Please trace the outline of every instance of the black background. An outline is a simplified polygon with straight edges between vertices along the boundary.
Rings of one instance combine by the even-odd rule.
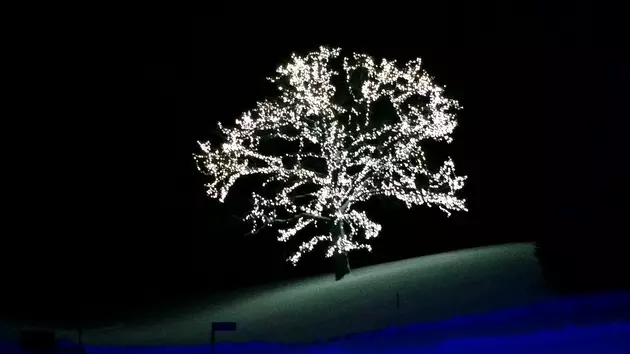
[[[56,25],[33,31],[36,40],[14,71],[15,123],[7,125],[8,156],[18,166],[5,172],[14,182],[6,187],[9,222],[1,251],[9,292],[21,299],[37,298],[48,285],[45,298],[92,297],[108,302],[204,289],[214,291],[330,271],[331,264],[315,253],[295,268],[284,262],[288,251],[269,234],[247,237],[236,216],[242,207],[237,201],[221,205],[205,197],[202,177],[191,159],[198,140],[210,139],[217,121],[230,121],[270,92],[265,80],[290,53],[330,45],[402,61],[421,56],[429,72],[464,106],[452,151],[458,171],[469,176],[465,193],[471,211],[450,217],[425,207],[408,210],[393,203],[384,203],[378,220],[385,227],[371,254],[350,254],[353,267],[459,248],[501,242],[533,240],[545,233],[562,232],[563,222],[584,223],[584,233],[597,232],[599,224],[621,221],[628,194],[626,99],[628,75],[627,39],[623,21],[613,21],[610,14],[597,12],[589,2],[572,2],[559,7],[540,1],[524,6],[468,3],[464,7],[446,2],[414,10],[384,5],[369,9],[347,6],[289,9],[268,5],[218,5],[203,16],[184,17],[147,15],[100,22],[94,35],[82,25]],[[20,138],[8,132],[19,130]]]

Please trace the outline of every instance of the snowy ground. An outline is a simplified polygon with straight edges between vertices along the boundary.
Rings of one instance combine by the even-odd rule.
[[[331,275],[319,276],[272,287],[253,288],[221,303],[192,303],[189,310],[140,321],[119,324],[113,327],[86,331],[83,336],[83,343],[97,345],[129,345],[204,344],[208,342],[209,323],[213,321],[233,321],[238,323],[237,331],[217,334],[218,340],[239,342],[258,341],[283,342],[308,342],[414,322],[433,322],[463,315],[488,312],[530,304],[556,298],[543,285],[533,253],[533,244],[519,243],[463,250],[421,257],[355,269],[351,277],[336,283]],[[61,337],[76,338],[76,333],[58,332]],[[397,309],[396,295],[398,291],[400,301]]]

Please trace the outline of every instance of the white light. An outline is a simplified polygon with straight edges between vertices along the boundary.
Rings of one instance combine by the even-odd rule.
[[[284,242],[310,227],[325,224],[330,232],[304,241],[288,260],[295,264],[319,242],[328,244],[327,256],[358,249],[372,250],[365,240],[378,236],[382,227],[368,218],[364,212],[355,209],[357,204],[376,196],[387,196],[403,201],[409,207],[421,205],[436,206],[448,215],[453,211],[466,211],[465,200],[456,196],[456,192],[462,189],[466,176],[456,176],[454,164],[450,158],[435,172],[428,170],[422,144],[426,140],[450,142],[457,123],[454,111],[461,109],[457,101],[443,96],[443,91],[422,68],[420,59],[413,60],[400,69],[394,61],[383,60],[377,64],[373,58],[363,54],[355,54],[343,58],[341,70],[336,70],[331,60],[340,57],[340,49],[323,48],[303,56],[293,54],[288,62],[277,69],[277,76],[268,79],[280,88],[279,96],[258,103],[255,109],[245,112],[232,128],[218,127],[226,141],[215,150],[209,142],[199,142],[202,152],[195,155],[200,170],[214,178],[206,186],[209,197],[224,201],[234,183],[241,177],[254,174],[267,176],[267,182],[278,182],[282,186],[274,197],[267,197],[254,193],[252,210],[243,218],[252,224],[252,233],[267,225],[278,228],[278,240]],[[372,104],[384,97],[392,103],[398,121],[376,128],[370,125]],[[282,156],[262,152],[261,143],[271,137],[294,143],[295,149]],[[344,80],[351,99],[347,102],[337,104],[334,97],[337,88],[332,83],[332,78],[339,74]],[[349,89],[354,73],[365,72],[359,95]],[[416,94],[430,99],[425,107],[407,102]],[[304,162],[315,157],[326,164],[320,168],[311,168]],[[424,176],[430,180],[428,187],[418,188],[415,182],[418,176]],[[313,187],[308,195],[300,195],[299,187]],[[292,167],[283,162],[283,157],[292,162]],[[319,147],[306,149],[307,144]]]

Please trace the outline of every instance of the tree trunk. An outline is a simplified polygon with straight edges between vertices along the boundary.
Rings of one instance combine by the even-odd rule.
[[[351,272],[348,258],[347,253],[343,253],[334,255],[333,258],[334,258],[335,276],[336,281],[340,281],[343,277]]]
[[[336,281],[338,281],[351,272],[350,269],[348,257],[347,252],[339,253],[333,256],[335,272],[335,277]],[[336,240],[345,238],[344,222],[341,220],[337,220],[333,230],[333,234],[337,233],[336,234],[337,239]]]

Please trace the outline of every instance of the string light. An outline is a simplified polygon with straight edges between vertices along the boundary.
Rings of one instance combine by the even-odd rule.
[[[223,202],[236,181],[246,175],[261,175],[267,177],[263,185],[272,183],[282,186],[271,197],[253,192],[251,210],[243,219],[252,224],[252,234],[270,225],[278,229],[278,241],[285,242],[310,226],[319,231],[323,225],[328,231],[303,242],[288,260],[295,265],[303,255],[311,251],[320,243],[327,243],[326,257],[359,249],[372,249],[365,241],[378,236],[382,227],[355,206],[376,196],[385,196],[400,200],[409,207],[423,205],[438,207],[448,215],[453,211],[466,211],[465,200],[455,194],[463,188],[466,176],[456,176],[454,162],[449,157],[435,173],[428,168],[422,143],[428,140],[450,142],[457,123],[455,113],[461,109],[457,101],[444,96],[444,92],[422,68],[420,58],[399,67],[395,61],[383,60],[379,63],[366,54],[355,54],[342,58],[340,49],[322,47],[304,56],[292,55],[287,63],[279,67],[274,77],[268,79],[279,87],[279,96],[257,103],[256,108],[246,112],[230,128],[219,124],[219,130],[226,139],[221,145],[214,146],[209,142],[199,142],[201,153],[194,154],[199,170],[213,178],[206,186],[208,196]],[[374,105],[383,98],[391,103],[396,121],[378,126],[379,117],[374,114]],[[294,150],[275,154],[264,151],[263,144],[271,139],[280,139],[293,144]],[[344,79],[345,87],[336,87],[332,81],[337,75]],[[326,167],[316,168],[308,165],[309,160],[323,161]],[[416,182],[420,175],[430,180],[427,186],[419,186]],[[347,93],[348,99],[342,101],[335,96],[338,91]],[[412,101],[417,96],[426,98],[424,102]],[[306,188],[310,188],[308,193],[300,193]],[[337,59],[342,59],[341,64],[336,66]]]

